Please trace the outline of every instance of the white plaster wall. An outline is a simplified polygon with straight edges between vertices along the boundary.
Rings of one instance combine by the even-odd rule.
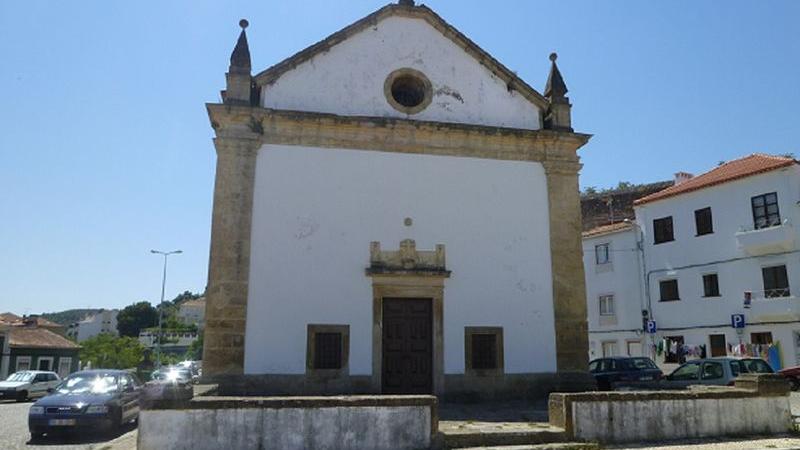
[[[431,439],[431,409],[424,406],[394,406],[390,407],[341,407],[261,409],[257,408],[235,409],[143,410],[140,415],[137,448],[143,450],[182,449],[196,450],[228,448],[237,449],[253,449],[308,450],[315,449],[346,450],[396,450],[429,448]]]
[[[800,170],[796,166],[750,177],[636,207],[637,222],[642,225],[645,235],[645,250],[648,271],[657,271],[650,278],[652,313],[661,331],[658,336],[684,335],[686,344],[693,345],[708,344],[708,335],[718,333],[711,328],[692,331],[697,326],[716,326],[718,330],[728,329],[729,342],[738,342],[738,338],[730,327],[731,314],[744,313],[748,324],[742,338],[744,342],[750,342],[750,333],[758,331],[773,331],[773,339],[781,339],[784,361],[795,361],[795,340],[784,331],[780,332],[783,338],[776,336],[782,328],[800,329],[800,304],[796,301],[800,293],[800,235],[797,235],[800,224]],[[790,220],[795,234],[795,247],[790,254],[750,257],[739,246],[735,234],[743,228],[753,229],[751,196],[777,191],[781,218]],[[756,294],[763,289],[761,267],[786,264],[792,297],[778,299],[754,300],[751,309],[743,309],[743,292],[749,290]],[[653,245],[652,220],[666,216],[673,216],[675,241]],[[694,210],[710,206],[712,210],[714,234],[696,237]],[[659,280],[677,278],[681,301],[659,302]],[[718,273],[721,298],[703,298],[702,274]],[[775,324],[787,321],[796,322],[788,325]]]
[[[637,231],[633,228],[628,230],[597,236],[583,238],[583,256],[587,293],[587,309],[590,343],[590,358],[602,357],[602,342],[616,342],[620,355],[627,355],[627,341],[643,342],[643,335],[635,333],[642,328],[641,313],[643,302],[643,297],[640,254],[637,249]],[[615,313],[615,323],[609,323],[609,316],[603,316],[604,321],[600,320],[599,297],[603,295],[614,295]],[[595,255],[595,246],[609,243],[609,255],[610,263],[597,265]]]
[[[251,242],[251,258],[245,351],[245,374],[273,373],[300,374],[305,370],[307,324],[350,324],[350,374],[371,374],[372,341],[372,280],[364,272],[369,262],[369,241],[380,241],[384,250],[396,249],[403,238],[415,239],[419,250],[432,249],[439,243],[446,245],[447,264],[453,276],[445,281],[444,312],[445,373],[464,373],[464,326],[504,326],[506,373],[555,372],[555,352],[546,179],[541,164],[436,156],[268,145],[260,149],[257,159]],[[405,216],[414,219],[411,228],[403,225]]]
[[[422,19],[399,17],[389,17],[371,27],[285,73],[272,84],[262,89],[262,102],[265,107],[279,109],[309,111],[351,115],[405,118],[409,117],[420,120],[451,122],[528,129],[540,129],[540,110],[516,91],[509,91],[506,84],[480,63]],[[390,73],[399,68],[412,68],[423,72],[431,81],[434,93],[432,103],[422,112],[409,116],[394,109],[387,101],[384,94],[384,82]]]
[[[604,443],[651,442],[673,439],[739,435],[771,434],[786,433],[792,429],[792,419],[789,406],[789,396],[779,397],[668,400],[576,402],[572,404],[572,411],[575,437],[581,440],[596,441]]]

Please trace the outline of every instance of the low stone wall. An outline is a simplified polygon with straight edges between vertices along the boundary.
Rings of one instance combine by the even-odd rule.
[[[437,401],[434,396],[355,396],[333,397],[221,397],[207,396],[185,401],[161,401],[148,403],[141,412],[139,420],[138,445],[139,450],[162,449],[190,449],[195,450],[229,448],[240,449],[331,449],[429,449],[438,430]]]
[[[689,438],[786,433],[792,429],[788,383],[780,375],[742,375],[736,382],[736,387],[697,387],[682,391],[627,392],[591,392],[571,394],[551,394],[549,408],[550,424],[564,428],[571,439],[609,443],[644,442]]]

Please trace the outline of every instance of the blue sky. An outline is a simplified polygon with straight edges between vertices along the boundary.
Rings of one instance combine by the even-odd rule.
[[[249,37],[254,71],[260,71],[384,5],[379,1],[189,1],[149,2],[94,1],[68,2],[22,0],[0,2],[0,207],[0,311],[35,313],[79,307],[121,307],[138,300],[158,301],[162,260],[148,252],[151,248],[184,250],[170,261],[167,297],[186,290],[202,291],[206,282],[215,155],[204,102],[217,102],[241,16],[250,19]],[[610,187],[620,181],[643,182],[667,179],[676,171],[702,172],[723,161],[753,152],[800,154],[795,136],[800,118],[800,27],[800,2],[689,1],[653,2],[433,0],[427,4],[537,89],[543,89],[549,65],[547,55],[555,50],[572,99],[574,128],[596,135],[583,150],[582,186]]]

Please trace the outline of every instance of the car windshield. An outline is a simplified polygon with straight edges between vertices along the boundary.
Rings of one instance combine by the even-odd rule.
[[[32,380],[35,375],[31,372],[17,372],[8,377],[6,381],[17,382],[28,382]]]
[[[657,365],[648,358],[631,358],[623,362],[623,367],[628,370],[636,370],[653,369],[657,369]]]
[[[17,372],[8,377],[7,381],[22,382],[29,382],[34,378],[35,374],[31,372]]]
[[[117,390],[118,380],[117,376],[109,374],[77,374],[69,377],[60,384],[56,389],[57,393],[62,394],[105,394],[113,392]]]

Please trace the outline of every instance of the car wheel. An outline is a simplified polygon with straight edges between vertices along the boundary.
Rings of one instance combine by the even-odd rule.
[[[799,378],[794,377],[790,377],[788,380],[790,383],[791,390],[794,391],[800,390],[800,380],[797,379]]]
[[[26,391],[21,391],[17,393],[17,396],[16,401],[19,402],[23,402],[27,400],[28,398],[28,392]]]

